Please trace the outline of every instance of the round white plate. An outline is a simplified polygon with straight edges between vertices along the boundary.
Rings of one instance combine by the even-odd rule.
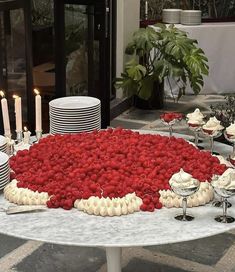
[[[9,160],[4,163],[5,164],[0,164],[0,171],[7,168],[8,166],[9,168]],[[8,156],[6,153],[2,152],[0,152],[1,153],[6,154]]]
[[[0,147],[1,147],[7,144],[7,140],[4,136],[0,135]]]
[[[0,175],[0,179],[5,176],[6,173],[10,173],[10,167],[6,167],[6,168],[1,170]]]
[[[3,165],[9,161],[9,159],[8,155],[2,152],[0,152],[0,167],[3,166],[5,166]]]
[[[62,129],[60,128],[70,129],[85,128],[90,128],[95,127],[101,124],[101,122],[100,121],[96,121],[98,122],[83,124],[73,124],[75,125],[67,124],[58,124],[50,123],[50,127],[55,128]]]
[[[3,144],[5,145],[0,146],[0,149],[3,149],[7,148],[7,144]]]
[[[95,126],[85,127],[73,128],[69,129],[71,128],[67,128],[59,127],[61,128],[50,126],[50,130],[51,130],[55,131],[59,133],[60,132],[77,132],[86,130],[91,129],[100,129],[101,125],[100,127],[100,124],[99,124]]]
[[[96,110],[101,108],[101,105],[95,105],[97,106],[82,108],[72,108],[68,109],[60,108],[56,108],[52,106],[49,106],[49,109],[53,111],[58,112],[70,113],[74,111],[77,112],[87,112]]]
[[[5,176],[0,178],[0,184],[8,182],[10,178],[10,173],[6,173],[8,174],[5,174]]]
[[[0,148],[0,151],[4,153],[8,152],[7,151],[7,147],[5,148]]]
[[[64,131],[54,130],[50,128],[50,134],[54,134],[52,135],[57,134],[75,134],[85,132],[91,132],[95,130],[100,130],[100,128],[96,127],[98,128],[86,129],[79,130],[73,131]]]
[[[93,116],[86,116],[78,118],[64,118],[66,117],[62,118],[63,117],[59,118],[59,117],[50,116],[50,120],[64,122],[66,121],[71,122],[77,122],[88,121],[92,120],[101,119],[101,116],[100,115],[97,115]]]
[[[99,108],[95,109],[89,110],[86,111],[84,110],[82,111],[78,111],[74,110],[69,112],[62,111],[58,111],[51,109],[49,111],[50,115],[54,115],[67,116],[71,117],[71,116],[88,115],[93,115],[100,112],[102,110]]]
[[[72,120],[74,121],[66,120],[60,120],[50,119],[50,123],[52,124],[59,125],[73,125],[71,126],[76,125],[74,126],[79,125],[84,125],[96,123],[101,121],[100,118],[95,118],[97,119],[80,120]]]
[[[5,184],[0,186],[0,190],[3,190],[6,186],[8,182]]]
[[[96,98],[87,96],[70,96],[68,97],[64,97],[52,100],[49,104],[52,107],[64,109],[82,109],[87,108],[94,107],[100,104],[100,100]]]

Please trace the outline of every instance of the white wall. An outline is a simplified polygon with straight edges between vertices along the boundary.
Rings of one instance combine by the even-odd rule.
[[[120,75],[123,70],[125,58],[125,54],[124,54],[126,46],[131,39],[132,37],[133,32],[139,28],[140,16],[140,0],[117,0],[117,35],[116,39],[117,43],[116,50],[116,77],[120,76]],[[121,96],[122,98],[122,91],[118,89],[116,96],[120,98]]]

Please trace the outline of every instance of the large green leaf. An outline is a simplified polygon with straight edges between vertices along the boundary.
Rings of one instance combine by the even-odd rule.
[[[207,59],[203,54],[202,50],[194,49],[192,50],[191,50],[190,54],[186,54],[183,59],[184,59],[185,63],[190,71],[190,72],[196,76],[201,74],[208,75],[209,69],[208,65],[207,64]]]

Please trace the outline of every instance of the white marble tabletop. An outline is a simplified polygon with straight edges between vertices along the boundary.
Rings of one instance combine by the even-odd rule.
[[[0,213],[0,232],[8,235],[26,239],[38,240],[51,243],[67,245],[85,246],[122,247],[133,246],[156,245],[192,240],[214,235],[235,228],[235,223],[229,224],[224,224],[216,222],[213,218],[217,215],[222,213],[222,209],[213,207],[210,205],[188,209],[188,211],[195,216],[195,220],[190,222],[183,222],[175,220],[174,216],[182,211],[179,209],[168,209],[164,208],[153,213],[147,212],[140,212],[130,215],[118,217],[101,217],[88,215],[74,209],[69,211],[61,209],[49,209],[42,212],[24,214],[6,215],[4,211]],[[227,211],[230,215],[235,216],[235,199],[231,199],[233,206]],[[8,207],[9,203],[3,199],[2,194],[0,197],[0,207]]]
[[[36,240],[57,244],[81,246],[125,247],[132,246],[139,246],[156,245],[186,241],[201,238],[218,234],[229,230],[235,228],[235,223],[229,224],[218,223],[214,219],[215,215],[222,214],[222,208],[216,208],[209,205],[188,209],[188,212],[195,216],[195,220],[190,222],[181,222],[174,219],[175,215],[180,213],[182,209],[169,209],[163,208],[152,213],[148,212],[140,212],[126,216],[116,217],[103,217],[88,215],[75,209],[68,211],[61,209],[48,209],[42,212],[10,215],[6,215],[5,212],[0,212],[0,232],[4,234],[21,238]],[[216,142],[216,150],[222,153],[227,153],[232,148]],[[9,206],[9,202],[5,200],[2,194],[0,196],[0,208],[5,208]],[[229,215],[235,216],[235,198],[229,199],[233,205],[228,211]]]

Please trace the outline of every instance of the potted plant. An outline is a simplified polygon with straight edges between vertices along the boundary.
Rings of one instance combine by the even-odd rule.
[[[198,48],[196,40],[189,38],[185,32],[177,28],[173,25],[167,26],[163,24],[156,24],[158,31],[150,27],[140,29],[133,34],[133,40],[127,45],[125,53],[131,57],[126,63],[120,78],[116,78],[115,88],[122,88],[127,96],[135,95],[139,98],[147,101],[151,109],[157,106],[152,103],[156,97],[158,100],[163,99],[164,93],[163,87],[164,79],[169,80],[174,80],[178,88],[178,99],[185,94],[185,89],[188,82],[194,93],[198,95],[203,85],[203,75],[208,75],[209,68],[207,64],[208,61],[202,49]],[[163,102],[159,101],[158,109],[163,107]]]

